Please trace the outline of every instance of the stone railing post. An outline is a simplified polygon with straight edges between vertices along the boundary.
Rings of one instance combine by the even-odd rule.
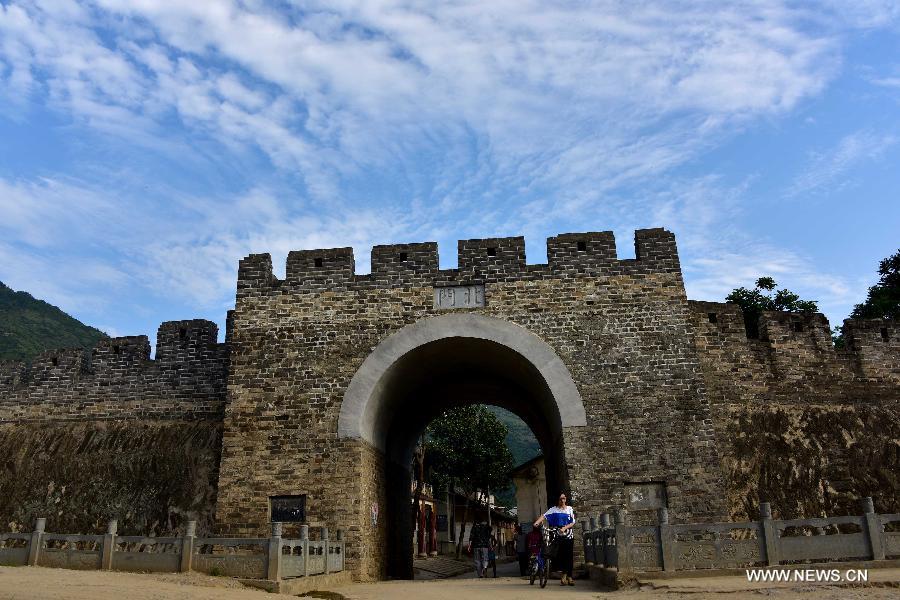
[[[192,568],[192,563],[196,533],[197,522],[194,519],[187,522],[184,536],[182,539],[182,544],[180,560],[180,572],[189,572]]]
[[[772,518],[771,506],[769,502],[761,502],[759,511],[760,513],[760,529],[762,533],[766,555],[766,564],[770,566],[777,565],[781,562],[778,551],[778,545],[777,530],[774,522]]]
[[[583,553],[585,561],[585,564],[593,564],[593,559],[589,549],[590,543],[590,539],[588,525],[588,521],[584,519],[580,521]]]
[[[673,571],[677,570],[674,548],[673,529],[669,522],[668,508],[662,507],[658,509],[658,519],[659,523],[658,530],[658,541],[660,545],[660,551],[662,559],[663,571]]]
[[[281,579],[282,532],[283,528],[282,522],[271,522],[271,537],[269,538],[267,568],[267,579],[278,583]]]
[[[339,545],[340,555],[340,571],[344,570],[345,544],[344,545],[343,533],[344,533],[342,529],[338,529],[336,532],[336,539]]]
[[[631,555],[631,539],[630,528],[626,523],[626,513],[624,509],[618,509],[615,514],[615,529],[617,553],[617,567],[620,572],[632,570]]]
[[[46,518],[36,518],[35,528],[32,534],[29,544],[28,565],[31,566],[37,566],[39,561],[43,540],[43,535],[45,531],[46,523]]]
[[[115,545],[115,540],[117,532],[117,519],[113,519],[108,522],[107,531],[103,538],[101,557],[101,570],[112,570],[113,556]]]
[[[323,526],[321,529],[321,539],[324,543],[324,574],[330,574],[329,563],[329,548],[330,544],[329,539],[329,532],[327,527]]]
[[[599,562],[597,554],[597,542],[598,536],[596,516],[590,516],[588,523],[588,534],[586,535],[587,541],[585,545],[585,560],[587,565],[596,564]]]
[[[309,573],[309,526],[304,524],[300,526],[300,536],[303,559],[303,575],[308,577]]]
[[[875,514],[873,501],[871,497],[866,497],[862,499],[861,503],[873,561],[874,560],[883,560],[885,557],[884,538],[882,530],[882,526],[877,514]]]
[[[605,567],[609,567],[608,540],[608,530],[611,525],[610,514],[603,512],[600,516],[600,529],[601,527],[600,541],[602,552],[599,562]]]

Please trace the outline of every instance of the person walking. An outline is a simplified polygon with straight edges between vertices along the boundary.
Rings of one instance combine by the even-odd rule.
[[[554,563],[561,573],[561,585],[574,585],[573,572],[574,533],[573,529],[575,522],[574,509],[566,504],[567,496],[562,491],[559,495],[557,504],[546,512],[534,523],[534,527],[539,527],[545,520],[551,528],[557,528],[557,536],[555,542],[557,546],[557,551]]]
[[[515,548],[521,576],[526,576],[527,572],[529,556],[527,540],[526,536],[520,523],[515,529]]]
[[[490,539],[489,554],[489,565],[492,569],[494,578],[498,577],[497,576],[497,566],[496,562],[498,546],[498,540],[496,536],[492,533],[490,533],[490,528],[487,528],[490,534],[489,541]]]
[[[480,578],[485,576],[489,560],[490,535],[490,531],[486,525],[476,520],[470,532],[468,548],[472,553],[476,575]]]

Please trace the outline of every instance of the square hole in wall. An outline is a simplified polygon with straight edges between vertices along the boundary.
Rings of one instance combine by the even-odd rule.
[[[794,321],[792,324],[792,328],[794,332],[802,332],[804,329],[803,323],[798,321]]]
[[[51,362],[53,366],[58,366],[58,359],[57,357],[53,357]]]
[[[314,261],[314,266],[317,268],[321,268],[323,265],[323,259],[321,258],[315,258]]]
[[[584,241],[578,241],[577,244],[577,250],[580,251],[586,251],[586,242]]]
[[[708,313],[708,321],[713,324],[717,323],[717,315],[718,314],[710,312],[712,313]]]
[[[119,353],[120,355],[120,346],[116,345],[113,348],[114,354],[118,355]]]
[[[890,338],[889,333],[887,328],[881,328],[880,335],[881,333],[881,337],[884,342],[888,342]]]
[[[408,260],[408,256],[407,252],[400,252],[399,255],[399,259],[401,262],[405,262]]]
[[[487,255],[490,256],[496,256],[496,248],[494,247],[488,247],[487,250]]]
[[[179,337],[182,341],[183,340],[186,338],[186,329],[184,328],[180,328],[179,331]]]

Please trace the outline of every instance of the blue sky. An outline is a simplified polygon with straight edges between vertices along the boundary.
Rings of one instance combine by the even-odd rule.
[[[251,252],[271,252],[278,272],[291,249],[353,245],[359,272],[366,272],[372,244],[437,240],[443,267],[455,267],[456,239],[525,234],[529,263],[545,260],[544,238],[566,231],[614,230],[621,257],[633,256],[633,229],[663,225],[677,234],[689,298],[720,301],[731,289],[765,274],[818,303],[834,324],[843,319],[876,277],[877,262],[900,248],[900,3],[891,1],[599,2],[458,1],[198,2],[152,0],[0,1],[0,280],[42,298],[113,335],[153,334],[162,320],[202,317],[220,322],[233,303],[237,260]]]

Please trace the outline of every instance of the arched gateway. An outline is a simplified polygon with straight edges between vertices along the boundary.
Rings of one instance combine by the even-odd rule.
[[[552,495],[568,485],[563,431],[573,432],[587,424],[583,402],[568,369],[548,344],[522,327],[495,317],[466,313],[428,317],[401,329],[384,340],[369,355],[351,380],[343,399],[338,424],[338,436],[365,441],[383,453],[386,461],[387,502],[385,516],[393,525],[387,534],[387,565],[390,576],[412,576],[412,555],[408,544],[412,535],[409,495],[410,467],[413,447],[429,421],[451,406],[478,403],[499,405],[519,415],[538,437],[548,468],[548,494]]]
[[[617,260],[612,233],[565,234],[548,240],[548,265],[526,265],[523,238],[460,241],[458,269],[439,270],[435,243],[374,247],[371,275],[355,275],[351,248],[291,252],[284,280],[274,278],[269,255],[252,255],[241,261],[232,332],[228,392],[216,518],[221,530],[257,534],[271,518],[273,498],[291,497],[305,503],[305,523],[343,527],[347,534],[348,563],[358,577],[411,576],[409,468],[413,444],[429,421],[450,406],[474,403],[496,404],[517,413],[534,431],[546,456],[548,488],[572,490],[577,510],[586,515],[625,506],[637,521],[665,504],[677,520],[701,520],[721,516],[720,471],[710,411],[689,326],[690,315],[673,236],[661,228],[636,232],[636,260]]]
[[[405,364],[422,373],[429,370],[447,370],[448,364],[435,365],[433,356],[421,357],[420,362],[411,364],[411,356],[430,347],[447,348],[449,355],[442,358],[448,362],[469,360],[478,371],[483,371],[491,359],[510,359],[515,370],[511,376],[528,372],[532,377],[527,384],[539,388],[538,395],[545,396],[552,406],[547,414],[563,427],[585,426],[587,422],[583,401],[565,364],[548,344],[522,327],[495,317],[465,313],[430,317],[405,327],[387,338],[371,352],[352,379],[343,400],[338,425],[338,434],[343,437],[362,439],[380,449],[384,450],[386,431],[384,421],[395,409],[388,385],[412,374],[399,372]],[[482,348],[486,354],[476,357],[466,352],[473,348]]]

